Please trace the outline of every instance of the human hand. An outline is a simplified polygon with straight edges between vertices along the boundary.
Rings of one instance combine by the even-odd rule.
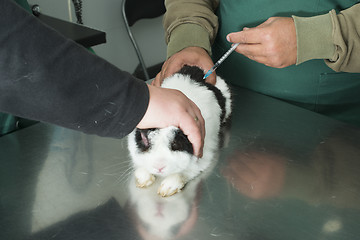
[[[272,17],[258,26],[253,28],[244,28],[243,31],[231,33],[227,35],[227,41],[234,43],[240,43],[240,44],[235,51],[244,55],[250,59],[270,67],[279,68],[283,68],[295,64],[297,59],[297,45],[295,25],[293,19],[290,17]]]
[[[247,153],[235,152],[235,154],[229,158],[229,163],[222,173],[228,181],[240,192],[249,197],[255,199],[262,199],[274,197],[280,193],[285,181],[285,160],[280,156],[273,154],[258,152],[251,152]]]
[[[162,69],[160,73],[158,73],[156,77],[152,83],[152,85],[156,86],[160,86],[164,79],[172,75],[181,69],[185,65],[193,66],[197,66],[202,69],[203,69],[207,72],[214,64],[212,60],[208,54],[207,51],[200,47],[188,47],[184,49],[173,55],[163,64]],[[207,77],[205,81],[212,84],[216,84],[216,74],[214,73]]]
[[[205,133],[205,125],[204,120],[198,107],[180,91],[171,89],[161,88],[149,85],[148,85],[150,96],[149,104],[146,112],[144,116],[137,126],[137,128],[143,129],[152,128],[164,128],[170,126],[179,127],[184,133],[192,144],[195,156],[202,157]]]

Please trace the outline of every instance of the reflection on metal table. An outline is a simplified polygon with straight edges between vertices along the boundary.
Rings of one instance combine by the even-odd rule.
[[[136,188],[132,175],[131,162],[128,153],[126,139],[114,139],[92,136],[46,124],[38,124],[0,138],[1,167],[0,172],[0,239],[97,239],[101,240],[124,239],[223,239],[230,239],[319,240],[323,239],[350,240],[358,239],[360,231],[360,176],[358,172],[360,161],[360,130],[350,126],[271,98],[241,89],[234,89],[234,106],[232,124],[224,147],[219,150],[215,167],[192,181],[180,193],[164,199],[156,194],[156,184],[146,189]]]

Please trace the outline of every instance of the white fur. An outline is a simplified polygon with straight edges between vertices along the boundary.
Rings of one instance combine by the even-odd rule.
[[[221,109],[213,92],[206,87],[192,81],[188,75],[176,74],[164,80],[162,87],[167,88],[180,90],[182,92],[198,106],[205,121],[205,125],[206,135],[204,140],[203,157],[200,159],[188,153],[180,151],[172,151],[169,147],[169,143],[171,143],[177,129],[176,127],[169,127],[157,130],[149,134],[149,138],[151,142],[151,148],[145,152],[138,151],[135,140],[135,130],[128,137],[128,145],[135,170],[135,175],[138,187],[146,187],[154,181],[153,176],[165,177],[158,191],[161,196],[169,196],[180,191],[185,184],[207,168],[210,164],[214,154],[218,148],[219,134],[221,122],[220,121]],[[231,95],[228,87],[223,79],[217,76],[217,82],[215,86],[220,89],[226,99],[226,109],[225,120],[230,116],[231,110]],[[176,179],[171,181],[167,178]],[[161,172],[157,169],[161,168]]]

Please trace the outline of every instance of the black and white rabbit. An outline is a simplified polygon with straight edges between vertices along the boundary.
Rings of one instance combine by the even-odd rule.
[[[216,151],[219,149],[219,136],[221,126],[229,119],[231,112],[231,95],[229,87],[221,77],[217,76],[216,82],[216,86],[206,83],[203,79],[204,73],[199,67],[184,66],[179,72],[165,79],[161,87],[168,88],[180,90],[199,107],[205,122],[206,135],[204,140],[203,157],[198,159],[193,153],[192,145],[185,134],[179,129],[175,127],[170,127],[159,129],[136,129],[128,136],[128,146],[135,171],[136,186],[141,187],[146,187],[151,185],[155,181],[155,177],[161,177],[162,181],[157,193],[163,197],[172,195],[180,191],[185,185],[189,181],[194,178],[207,168],[209,167]]]

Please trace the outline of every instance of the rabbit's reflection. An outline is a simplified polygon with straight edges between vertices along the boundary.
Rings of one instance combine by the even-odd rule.
[[[197,212],[199,200],[201,199],[201,191],[203,183],[213,169],[216,164],[217,157],[211,162],[213,162],[212,166],[188,183],[184,189],[177,194],[170,197],[164,198],[157,194],[158,185],[162,183],[159,181],[145,189],[136,187],[134,183],[134,176],[132,176],[133,179],[129,181],[129,200],[125,208],[130,212],[137,229],[142,238],[148,240],[152,239],[165,240],[174,239],[181,236],[187,235],[195,225],[198,217],[198,212]]]

